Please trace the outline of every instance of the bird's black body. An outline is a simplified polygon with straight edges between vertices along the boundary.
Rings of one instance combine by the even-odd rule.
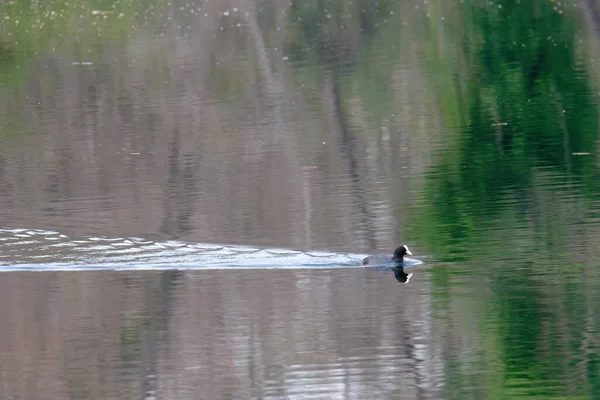
[[[406,245],[402,245],[395,250],[393,256],[387,255],[375,255],[366,257],[363,261],[363,265],[373,265],[396,264],[402,264],[404,255],[412,255],[412,254]]]

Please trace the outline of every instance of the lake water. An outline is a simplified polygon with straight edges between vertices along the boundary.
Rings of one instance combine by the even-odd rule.
[[[600,399],[600,162],[598,155],[600,108],[600,7],[595,1],[369,1],[174,0],[98,2],[3,2],[0,6],[0,399]],[[364,268],[360,262],[366,254],[389,253],[403,243],[413,251],[408,284],[391,268]]]

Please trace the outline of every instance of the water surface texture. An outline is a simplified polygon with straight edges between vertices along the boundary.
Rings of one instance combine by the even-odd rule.
[[[42,230],[18,229],[0,229],[0,241],[3,251],[0,255],[0,270],[12,271],[19,270],[79,270],[96,269],[111,270],[164,268],[169,269],[224,269],[251,268],[255,269],[284,268],[300,269],[309,268],[364,268],[362,261],[367,255],[318,251],[305,251],[277,248],[258,248],[246,246],[202,243],[188,243],[174,240],[160,242],[131,237],[100,237],[94,236],[72,239],[58,232]],[[402,264],[403,268],[423,264],[420,260],[405,258]],[[396,263],[391,263],[390,267],[395,267]]]
[[[598,155],[600,108],[600,2],[591,1],[437,1],[109,0],[105,1],[3,1],[0,10],[0,399],[578,399],[600,399],[600,162]],[[397,280],[398,271],[361,267],[363,255],[392,251],[405,243],[422,263],[411,267],[409,284]]]

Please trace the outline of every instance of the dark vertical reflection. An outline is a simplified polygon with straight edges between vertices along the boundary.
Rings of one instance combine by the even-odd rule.
[[[334,109],[334,114],[336,118],[341,137],[341,146],[344,157],[347,161],[347,172],[352,183],[354,195],[356,198],[356,206],[359,211],[358,221],[361,229],[365,231],[365,237],[367,241],[368,248],[372,249],[377,247],[375,241],[374,229],[371,216],[368,208],[366,204],[366,194],[360,187],[361,178],[358,171],[359,170],[354,137],[350,134],[348,125],[342,105],[342,95],[340,87],[340,72],[338,62],[333,62],[331,74],[331,86]]]
[[[179,238],[188,234],[192,231],[191,218],[193,214],[193,200],[195,192],[193,187],[194,177],[194,172],[190,166],[186,165],[186,155],[180,145],[179,139],[179,135],[176,134],[170,146],[168,182],[168,195],[164,200],[165,215],[160,231],[170,237]]]
[[[161,353],[161,344],[169,341],[170,317],[173,313],[173,298],[177,289],[178,281],[183,278],[183,273],[179,271],[168,271],[161,274],[154,290],[150,291],[144,300],[150,305],[149,309],[152,314],[148,316],[148,323],[143,336],[141,339],[143,344],[141,362],[141,385],[143,393],[145,397],[155,397],[159,390],[159,365]]]

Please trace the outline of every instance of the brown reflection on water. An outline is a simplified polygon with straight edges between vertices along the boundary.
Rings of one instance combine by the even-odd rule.
[[[120,399],[154,395],[158,398],[206,399],[257,398],[334,398],[353,399],[376,398],[439,398],[441,363],[430,324],[428,299],[421,284],[399,285],[392,275],[350,270],[289,270],[126,272],[24,272],[4,273],[0,282],[0,367],[0,398],[57,399],[75,398]]]
[[[403,240],[404,206],[410,201],[411,171],[423,169],[430,141],[422,130],[432,118],[421,103],[419,73],[399,66],[390,85],[397,102],[386,115],[374,118],[361,95],[341,92],[340,81],[348,71],[314,64],[305,68],[324,73],[318,80],[305,81],[292,60],[283,53],[289,3],[271,3],[267,12],[252,1],[242,2],[228,19],[223,17],[223,6],[217,2],[201,3],[202,14],[190,13],[187,2],[175,1],[169,9],[169,22],[139,27],[138,34],[120,42],[107,37],[64,46],[32,61],[25,93],[5,94],[0,102],[0,116],[14,119],[9,135],[0,135],[0,227],[44,228],[74,234],[178,238],[190,241],[254,244],[309,249],[319,248],[350,251],[389,250]],[[72,50],[80,46],[93,48],[89,65],[72,65],[82,55]],[[342,96],[357,97],[342,101]]]

